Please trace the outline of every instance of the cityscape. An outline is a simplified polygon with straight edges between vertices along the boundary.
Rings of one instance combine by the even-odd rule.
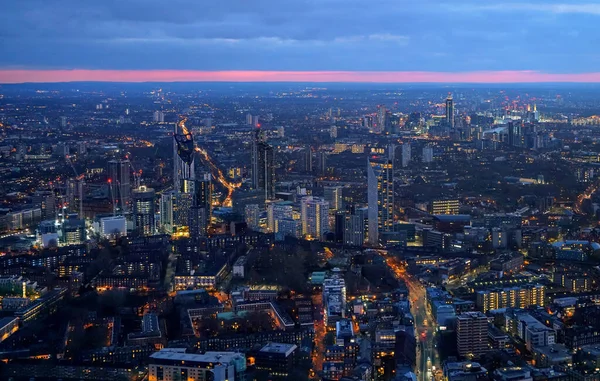
[[[544,0],[526,2],[359,0],[160,1],[148,0],[60,1],[21,0],[5,2],[0,16],[0,381],[600,381],[600,57],[596,51],[600,4]]]
[[[414,381],[513,380],[589,380],[600,377],[597,367],[600,341],[599,311],[600,203],[598,172],[600,166],[599,93],[578,86],[552,89],[491,86],[462,87],[304,85],[300,84],[245,85],[199,84],[132,85],[74,84],[3,85],[0,110],[2,195],[0,252],[2,379],[253,380],[410,380]]]

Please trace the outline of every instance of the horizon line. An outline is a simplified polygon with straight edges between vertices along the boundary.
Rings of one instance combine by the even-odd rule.
[[[109,82],[132,83],[157,82],[299,82],[326,83],[453,83],[476,84],[557,83],[600,83],[600,72],[578,73],[552,73],[530,70],[447,72],[425,71],[283,71],[237,70],[210,71],[200,70],[134,70],[56,69],[40,70],[30,69],[0,69],[0,84],[53,83],[84,82]]]

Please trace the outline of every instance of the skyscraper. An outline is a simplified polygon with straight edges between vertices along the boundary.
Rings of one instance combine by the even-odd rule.
[[[324,151],[320,151],[318,154],[318,174],[322,176],[326,174],[327,170],[327,159],[328,153]]]
[[[339,186],[324,186],[324,198],[329,204],[330,209],[338,211],[342,209],[342,195],[343,187]]]
[[[203,180],[186,180],[186,183],[190,184],[190,186],[186,187],[187,193],[192,194],[192,205],[190,213],[190,237],[195,238],[202,236],[206,236],[211,222],[212,212],[212,196],[213,190],[210,174],[205,174]]]
[[[454,104],[453,99],[451,94],[449,94],[445,102],[445,117],[446,125],[451,128],[453,129],[454,127]]]
[[[53,191],[35,191],[32,197],[32,202],[34,206],[40,207],[41,211],[41,218],[44,220],[48,220],[56,218],[56,199],[55,195]]]
[[[304,152],[304,168],[306,172],[311,173],[312,173],[313,169],[313,160],[312,149],[310,146],[306,146]]]
[[[111,189],[112,197],[115,202],[115,207],[122,213],[126,213],[129,211],[129,207],[131,203],[131,166],[129,160],[112,160],[108,162],[108,177],[111,184]]]
[[[192,134],[189,133],[185,127],[184,120],[183,120],[178,124],[176,124],[174,129],[173,152],[174,175],[173,176],[175,192],[181,192],[184,186],[183,179],[194,179],[195,177],[194,143]],[[179,133],[179,126],[182,130],[182,134]]]
[[[391,232],[393,229],[393,206],[394,202],[393,179],[393,166],[391,161],[387,158],[373,156],[368,159],[368,216],[368,240],[371,245],[377,245],[379,242],[379,233],[384,232]]]
[[[244,210],[245,218],[248,228],[257,231],[259,230],[260,210],[258,204],[247,204]]]
[[[386,121],[386,106],[384,105],[380,105],[378,106],[377,115],[377,125],[375,129],[374,127],[374,132],[376,133],[380,133],[384,132]]]
[[[429,146],[425,146],[422,150],[422,162],[425,163],[429,163],[433,162],[433,158],[434,156],[433,151],[433,147]]]
[[[161,231],[168,234],[172,234],[175,230],[175,226],[173,213],[174,205],[174,199],[176,196],[176,192],[172,191],[170,192],[162,193],[160,201],[160,221]]]
[[[509,121],[507,126],[508,138],[508,143],[509,147],[516,147],[521,146],[521,127],[520,123],[516,123],[512,121]]]
[[[253,189],[260,189],[264,191],[266,200],[273,199],[275,194],[274,152],[274,150],[270,145],[266,143],[264,135],[260,129],[256,129],[252,147],[251,169],[252,179],[252,185]]]
[[[355,211],[351,211],[344,216],[343,244],[351,246],[363,246],[365,239],[365,216],[361,212]]]
[[[132,194],[133,204],[133,228],[134,232],[140,235],[150,235],[154,234],[155,228],[155,193],[154,189],[142,186],[137,189],[133,190]]]
[[[410,143],[404,143],[402,146],[402,167],[405,168],[408,166],[412,158],[412,154],[411,145]]]
[[[308,196],[301,199],[301,208],[302,234],[305,236],[309,236],[316,239],[322,239],[324,234],[328,231],[329,223],[328,218],[329,206],[328,202],[321,198]]]

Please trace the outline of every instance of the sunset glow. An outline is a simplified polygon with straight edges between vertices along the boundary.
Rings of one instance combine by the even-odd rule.
[[[196,71],[174,70],[91,70],[77,69],[75,70],[0,70],[0,83],[26,83],[95,81],[112,82],[255,82],[328,82],[381,83],[532,83],[555,82],[575,82],[579,83],[594,82],[600,82],[600,72],[571,74],[549,73],[534,71],[485,71],[463,72],[385,71]]]

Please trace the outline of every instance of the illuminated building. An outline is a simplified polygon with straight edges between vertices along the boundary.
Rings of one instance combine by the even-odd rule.
[[[161,214],[161,221],[162,231],[168,234],[172,234],[181,229],[189,228],[190,215],[193,204],[193,195],[189,193],[181,193],[172,191],[165,193],[161,196],[160,206]]]
[[[139,235],[153,235],[155,231],[155,193],[154,189],[142,186],[132,192],[133,206],[133,214],[132,218],[133,222],[133,231]]]
[[[446,199],[442,200],[432,200],[430,208],[430,213],[434,215],[452,215],[459,214],[459,208],[460,204],[458,199]]]
[[[321,198],[308,196],[301,199],[301,208],[302,234],[305,236],[321,240],[324,234],[328,231],[329,224],[328,219],[329,203]]]
[[[445,102],[445,121],[447,126],[453,129],[455,124],[454,119],[454,102],[451,94],[449,94]]]
[[[2,342],[19,329],[19,318],[15,317],[6,317],[1,319],[0,320],[0,342]]]
[[[324,186],[324,198],[329,204],[330,209],[338,211],[342,209],[342,195],[343,187],[339,186]]]
[[[366,220],[368,225],[367,212],[366,214],[363,209],[356,209],[352,208],[349,212],[342,215],[343,221],[343,241],[344,245],[355,246],[362,246],[365,241],[365,222]]]
[[[287,219],[293,219],[293,211],[292,202],[286,201],[279,201],[277,202],[271,202],[267,204],[267,225],[269,232],[278,232],[276,224],[278,220]]]
[[[256,363],[256,369],[267,371],[271,377],[277,377],[284,378],[289,376],[295,364],[295,355],[298,348],[295,344],[273,343],[268,343],[256,353],[255,359]]]
[[[379,244],[379,233],[388,232],[393,231],[393,208],[394,200],[393,177],[393,166],[390,160],[377,157],[370,157],[368,160],[368,216],[368,240],[370,244],[375,245]]]
[[[246,368],[246,359],[244,354],[231,352],[207,352],[203,354],[191,354],[185,353],[185,349],[175,348],[168,348],[155,353],[150,356],[148,375],[148,381],[174,381],[178,380],[195,381],[203,381],[207,380],[218,381],[233,381],[242,379],[242,375]]]
[[[324,279],[323,284],[323,291],[324,317],[325,325],[331,328],[335,327],[337,322],[344,318],[345,318],[346,302],[346,287],[345,282],[339,269],[333,269],[333,274],[329,277]]]
[[[478,357],[484,354],[489,350],[488,343],[488,319],[482,312],[467,312],[457,316],[456,326],[458,354],[463,357],[468,358]]]
[[[42,215],[42,219],[47,220],[55,219],[56,215],[56,200],[55,195],[53,191],[36,191],[32,197],[32,204],[36,206],[36,207],[40,207]]]
[[[260,210],[258,204],[249,204],[245,206],[244,211],[245,221],[247,224],[248,228],[256,231],[259,230],[260,218]]]
[[[85,226],[85,221],[80,219],[66,219],[62,224],[62,242],[67,245],[79,244],[85,241],[87,237]]]
[[[495,290],[481,290],[476,292],[476,304],[479,310],[485,313],[490,310],[510,307],[525,308],[531,306],[545,306],[545,285],[536,285],[529,285],[517,287],[504,288]]]

